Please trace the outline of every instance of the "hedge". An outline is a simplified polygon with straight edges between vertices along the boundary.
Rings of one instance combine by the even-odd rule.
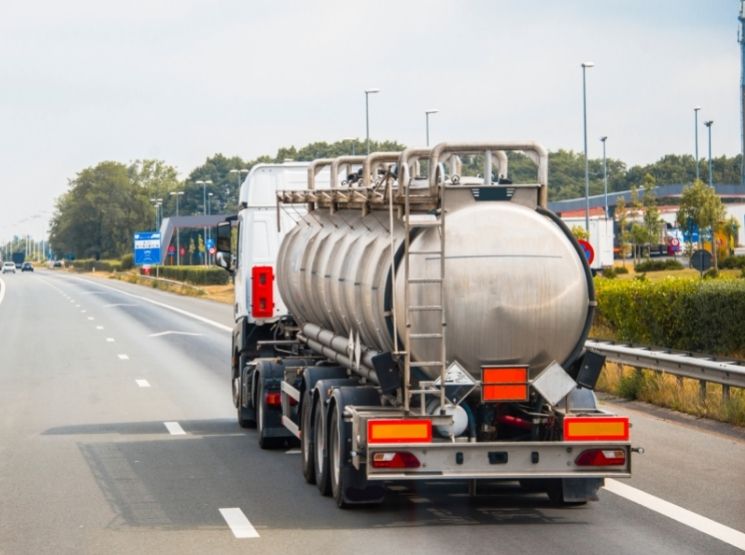
[[[114,271],[118,271],[122,269],[120,261],[116,260],[106,260],[84,259],[78,259],[70,261],[66,261],[66,265],[71,267],[78,272],[103,271],[109,272]]]
[[[671,270],[680,270],[684,268],[682,263],[675,259],[653,260],[649,259],[641,262],[635,265],[635,271],[638,272],[658,271]]]
[[[720,269],[741,269],[745,270],[745,256],[728,256],[720,261],[718,265]]]
[[[662,346],[680,350],[732,355],[745,353],[745,326],[742,319],[745,314],[745,280],[694,280],[670,277],[658,282],[634,280],[625,281],[596,279],[596,287],[598,304],[597,323],[615,333],[617,340]]]
[[[197,285],[221,285],[229,283],[230,276],[226,271],[218,267],[212,266],[159,266],[158,271],[159,276],[165,278]],[[155,275],[155,268],[150,268],[150,275]]]

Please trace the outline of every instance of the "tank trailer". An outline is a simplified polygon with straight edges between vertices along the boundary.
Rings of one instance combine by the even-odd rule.
[[[575,504],[593,500],[605,477],[630,478],[632,451],[628,418],[600,410],[593,390],[605,359],[584,349],[596,304],[591,272],[580,246],[562,221],[547,208],[548,153],[535,142],[495,142],[491,143],[445,143],[432,147],[253,167],[240,188],[240,212],[218,226],[217,263],[233,274],[235,286],[235,325],[232,342],[231,385],[239,425],[256,428],[260,446],[266,449],[299,440],[303,476],[341,506],[382,502],[386,483],[398,480],[463,480],[474,488],[479,480],[517,480],[528,491],[545,491],[556,504]],[[536,179],[524,185],[510,182],[508,163],[513,153],[521,153],[535,163]],[[464,161],[481,169],[474,178],[463,175]]]

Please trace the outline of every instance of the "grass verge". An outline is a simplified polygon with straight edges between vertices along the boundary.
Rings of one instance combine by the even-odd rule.
[[[699,417],[708,418],[740,426],[745,426],[745,390],[731,387],[729,400],[723,400],[721,385],[708,383],[705,397],[701,398],[698,380],[677,377],[672,375],[654,371],[625,366],[615,363],[607,362],[595,389],[631,400],[639,400]]]

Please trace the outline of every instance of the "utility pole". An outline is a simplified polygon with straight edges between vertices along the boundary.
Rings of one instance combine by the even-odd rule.
[[[745,186],[745,0],[741,0],[740,12],[738,18],[740,25],[738,32],[738,40],[741,50],[741,85],[740,89],[741,117],[741,185]]]

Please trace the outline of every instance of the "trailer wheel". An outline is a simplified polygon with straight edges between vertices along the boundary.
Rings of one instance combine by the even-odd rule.
[[[315,484],[314,448],[313,409],[314,409],[312,392],[305,392],[303,400],[301,414],[301,452],[304,478],[308,484]]]
[[[275,448],[281,445],[284,440],[283,438],[267,437],[266,420],[266,412],[268,409],[264,393],[264,383],[259,375],[258,383],[257,400],[256,398],[257,416],[256,423],[258,435],[258,440],[259,446],[263,449],[268,449]]]
[[[326,430],[326,419],[324,416],[324,406],[322,398],[318,398],[315,403],[313,432],[314,454],[314,471],[315,481],[320,493],[325,496],[330,495],[329,462],[326,446],[326,441],[327,437]]]
[[[237,421],[240,427],[245,428],[256,428],[256,414],[254,408],[246,405],[250,405],[250,400],[244,400],[243,395],[243,369],[247,363],[246,356],[242,354],[239,357],[239,365],[233,376],[232,385],[232,392],[233,400],[236,410]]]
[[[348,508],[355,505],[366,504],[379,504],[384,500],[385,490],[379,485],[370,485],[365,477],[364,471],[355,469],[349,460],[349,448],[351,437],[351,424],[344,422],[343,417],[343,408],[335,404],[330,418],[328,438],[329,466],[329,472],[331,492],[339,508]]]

